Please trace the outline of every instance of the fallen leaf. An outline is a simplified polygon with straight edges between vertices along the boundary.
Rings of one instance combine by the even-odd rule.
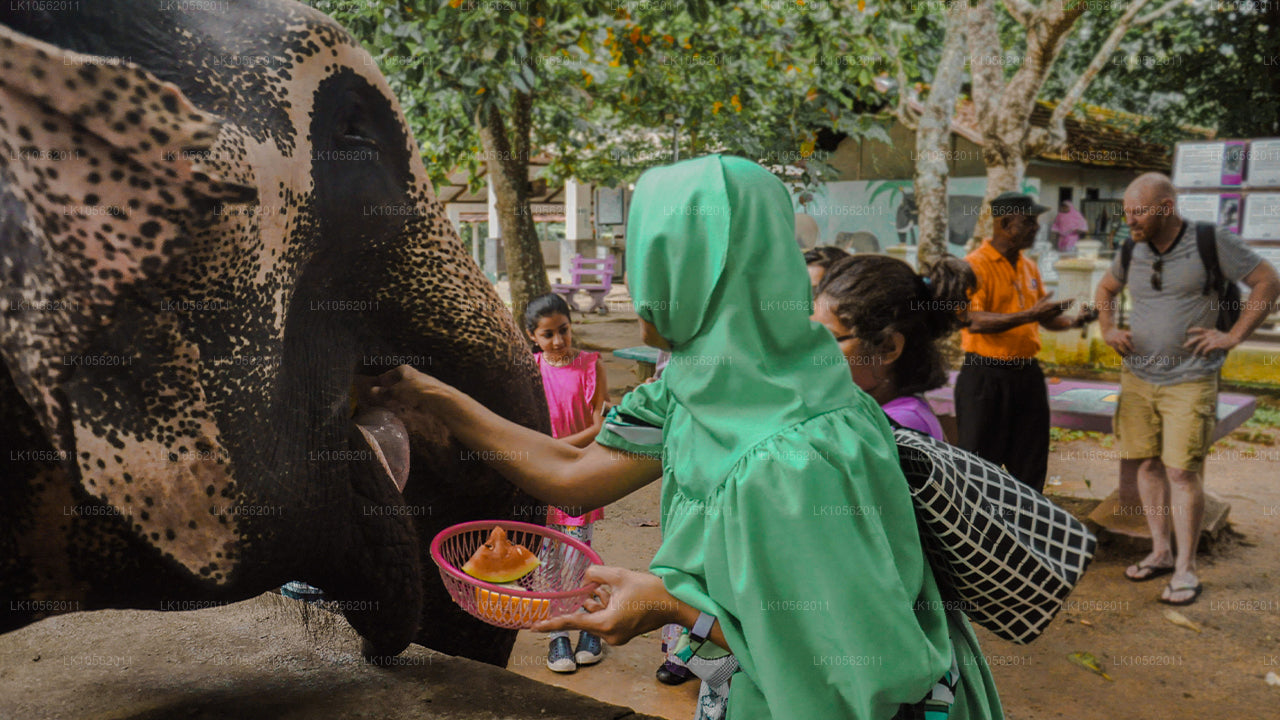
[[[1202,629],[1195,623],[1177,611],[1170,609],[1166,609],[1163,614],[1166,619],[1173,624],[1201,633]]]
[[[1093,627],[1094,623],[1090,621],[1081,619],[1083,620],[1078,621],[1083,625],[1089,627]]]
[[[1068,655],[1069,660],[1078,665],[1102,677],[1108,681],[1114,680],[1102,669],[1095,656],[1088,652],[1077,652]]]

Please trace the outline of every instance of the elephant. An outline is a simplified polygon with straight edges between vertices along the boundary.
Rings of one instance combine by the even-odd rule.
[[[538,520],[538,505],[439,429],[408,435],[399,417],[363,402],[378,375],[407,363],[456,385],[503,416],[544,433],[550,428],[540,377],[526,341],[494,289],[465,251],[432,190],[417,145],[396,98],[367,52],[343,28],[316,10],[289,0],[227,0],[187,2],[8,3],[0,18],[0,460],[0,633],[55,613],[103,608],[179,610],[249,598],[294,579],[322,587],[362,637],[369,658],[395,655],[414,642],[451,654],[505,666],[516,632],[483,625],[451,602],[429,556],[429,542],[445,526],[480,518]]]

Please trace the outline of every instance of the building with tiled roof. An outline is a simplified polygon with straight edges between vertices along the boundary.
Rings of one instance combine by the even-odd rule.
[[[915,132],[896,122],[887,129],[890,141],[860,140],[841,135],[820,137],[819,147],[831,152],[825,159],[837,173],[836,180],[815,192],[798,194],[798,240],[803,244],[849,244],[856,235],[856,246],[865,249],[913,242],[910,217],[913,200],[911,185],[916,162]],[[1041,202],[1054,208],[1064,199],[1075,204],[1091,222],[1091,230],[1105,238],[1115,226],[1123,189],[1139,174],[1149,171],[1170,172],[1172,163],[1172,147],[1149,141],[1134,131],[1143,117],[1085,104],[1066,120],[1067,142],[1062,152],[1043,152],[1028,159],[1024,188],[1039,196]],[[977,128],[972,100],[962,99],[952,121],[952,137],[947,157],[952,183],[951,241],[957,249],[973,230],[985,182],[986,168],[982,158],[982,135]],[[805,205],[806,198],[828,196],[830,206],[840,204],[840,198],[878,196],[877,207],[885,203],[883,187],[898,195],[887,207],[858,213],[838,208]],[[1031,118],[1032,125],[1046,128],[1056,103],[1039,100]],[[1043,219],[1041,241],[1047,245],[1053,211]],[[1189,127],[1192,134],[1211,138],[1212,131]],[[875,223],[875,215],[896,215],[892,228],[888,219]],[[841,183],[865,183],[867,188],[841,188]],[[924,109],[918,102],[910,101],[916,111]]]

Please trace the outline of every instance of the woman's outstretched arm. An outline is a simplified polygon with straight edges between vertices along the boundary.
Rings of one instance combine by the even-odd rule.
[[[410,431],[442,422],[459,442],[478,453],[480,457],[514,484],[540,500],[563,508],[571,514],[580,515],[615,501],[659,478],[662,471],[661,460],[649,456],[618,451],[593,443],[585,448],[578,448],[501,417],[461,391],[407,365],[403,365],[381,376],[371,392],[374,399],[396,412]]]

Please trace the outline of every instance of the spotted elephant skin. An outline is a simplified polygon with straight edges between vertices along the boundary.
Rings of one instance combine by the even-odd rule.
[[[549,430],[538,371],[508,311],[463,248],[435,197],[399,105],[370,57],[341,27],[311,8],[282,0],[156,2],[9,3],[0,8],[0,552],[0,632],[55,613],[113,607],[180,609],[247,598],[297,578],[323,588],[365,639],[369,654],[395,654],[411,643],[504,665],[515,635],[472,620],[449,601],[426,549],[436,531],[474,518],[538,518],[535,505],[440,430],[407,440],[394,418],[375,434],[354,419],[363,381],[405,362],[454,384],[516,423]],[[402,493],[393,481],[401,453],[410,461]]]

